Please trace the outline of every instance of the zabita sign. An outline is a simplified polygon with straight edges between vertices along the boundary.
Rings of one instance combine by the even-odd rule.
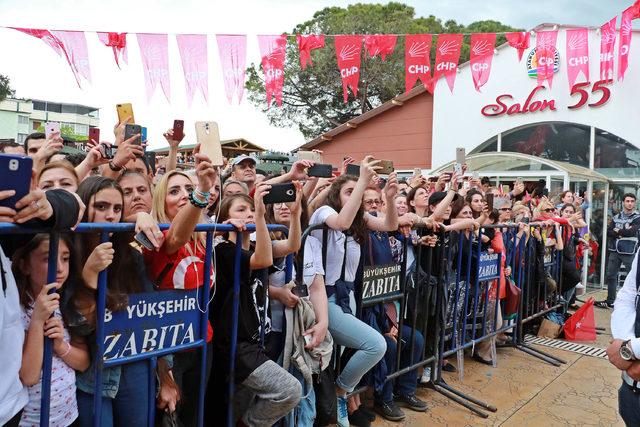
[[[200,319],[200,312],[197,307],[197,290],[191,291],[161,291],[149,293],[129,295],[128,303],[124,310],[113,312],[106,310],[105,315],[105,323],[104,360],[112,360],[144,353],[149,353],[191,343],[201,338]]]
[[[517,100],[510,94],[502,94],[496,97],[495,103],[489,104],[481,108],[481,114],[487,117],[507,116],[557,110],[559,105],[557,100],[544,95],[548,93],[546,86],[536,86],[524,100]],[[569,96],[575,101],[570,103],[565,108],[572,110],[584,107],[585,105],[591,108],[601,106],[608,102],[611,96],[611,92],[607,85],[614,82],[611,80],[600,80],[592,84],[588,82],[578,83],[572,86]]]
[[[370,266],[364,267],[363,275],[362,298],[362,302],[375,298],[396,294],[400,291],[401,265],[394,264],[379,266]]]

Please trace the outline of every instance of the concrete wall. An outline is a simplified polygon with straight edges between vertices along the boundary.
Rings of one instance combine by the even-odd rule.
[[[402,106],[394,107],[366,121],[359,124],[357,128],[348,130],[333,137],[331,141],[324,142],[313,148],[324,151],[323,161],[337,166],[341,165],[343,158],[349,155],[360,161],[366,154],[371,154],[380,159],[388,159],[393,161],[397,170],[410,170],[415,167],[430,168],[432,155],[431,148],[433,108],[433,99],[430,94],[424,93],[404,102]]]

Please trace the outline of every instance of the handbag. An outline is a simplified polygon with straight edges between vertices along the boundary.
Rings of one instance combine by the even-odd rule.
[[[521,289],[517,287],[514,281],[510,277],[506,277],[507,286],[506,291],[506,295],[505,312],[503,316],[504,320],[511,320],[517,317],[517,314],[519,309],[521,294]]]
[[[322,427],[336,423],[337,414],[337,410],[336,406],[337,398],[335,390],[335,384],[334,361],[332,357],[332,360],[326,368],[316,375],[313,384],[316,400],[316,417],[314,425]]]

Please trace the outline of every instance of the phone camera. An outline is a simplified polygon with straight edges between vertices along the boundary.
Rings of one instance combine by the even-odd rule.
[[[9,163],[9,170],[14,171],[18,170],[19,164],[19,162],[15,159],[11,159]]]
[[[287,190],[286,194],[290,196],[292,196],[294,193],[294,191],[290,189],[291,190]]]

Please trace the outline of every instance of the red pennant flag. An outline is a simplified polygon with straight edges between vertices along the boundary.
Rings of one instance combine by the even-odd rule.
[[[589,53],[588,32],[588,28],[580,28],[578,29],[568,29],[566,32],[566,46],[567,72],[569,87],[572,88],[577,80],[578,75],[582,72],[586,82],[589,82]]]
[[[551,89],[554,73],[555,63],[556,43],[558,31],[554,31],[539,31],[536,35],[536,48],[537,76],[538,85],[541,86],[545,80],[547,80]]]
[[[381,35],[378,34],[374,35],[365,35],[365,46],[369,54],[372,58],[379,54],[384,62],[386,56],[392,54],[395,48],[397,37],[396,35]]]
[[[432,84],[434,89],[439,78],[444,75],[447,81],[449,87],[452,93],[454,87],[457,71],[463,37],[462,34],[439,34],[436,51],[435,69]]]
[[[496,39],[496,33],[475,33],[471,35],[470,44],[470,58],[472,78],[476,90],[479,91],[482,86],[487,83],[490,75]]]
[[[80,78],[81,77],[90,82],[91,80],[91,75],[88,54],[88,50],[84,32],[78,31],[53,31],[51,32],[60,42],[60,46],[73,73],[79,87],[81,87]]]
[[[405,93],[412,89],[419,78],[427,90],[433,91],[432,85],[430,85],[431,76],[430,59],[430,53],[432,42],[432,36],[429,34],[407,34],[405,37]]]
[[[62,55],[62,47],[61,43],[50,31],[42,29],[32,29],[12,27],[11,28],[22,32],[42,40],[44,42],[54,50],[58,55]]]
[[[345,104],[348,99],[348,87],[350,87],[353,94],[357,97],[360,72],[361,55],[362,47],[362,36],[356,35],[336,35],[334,39],[335,44],[335,48],[338,66],[342,80],[344,100]]]
[[[505,36],[510,46],[517,49],[519,62],[521,60],[524,52],[529,47],[530,43],[530,32],[513,32],[511,33],[506,33]]]
[[[301,68],[304,70],[307,66],[307,64],[312,65],[311,54],[311,50],[325,47],[325,42],[324,35],[302,35],[298,34],[296,37],[299,50]]]
[[[614,73],[614,49],[616,38],[616,28],[617,16],[606,23],[602,25],[600,29],[601,35],[600,67],[600,80],[612,80]]]
[[[640,18],[640,0],[636,0],[634,4],[631,6],[630,7],[632,15],[632,19],[636,19]]]
[[[98,32],[97,34],[100,41],[106,46],[112,48],[116,64],[120,69],[120,65],[119,61],[121,57],[124,60],[125,64],[128,63],[126,37],[127,33],[108,32]]]
[[[618,49],[618,79],[619,81],[623,80],[625,74],[628,67],[628,62],[630,47],[632,36],[632,20],[636,12],[633,6],[623,11],[621,19],[620,38]]]
[[[259,35],[258,38],[262,61],[262,66],[265,79],[265,85],[267,101],[269,107],[274,96],[278,107],[282,105],[282,96],[284,81],[284,66],[286,54],[286,35]]]

